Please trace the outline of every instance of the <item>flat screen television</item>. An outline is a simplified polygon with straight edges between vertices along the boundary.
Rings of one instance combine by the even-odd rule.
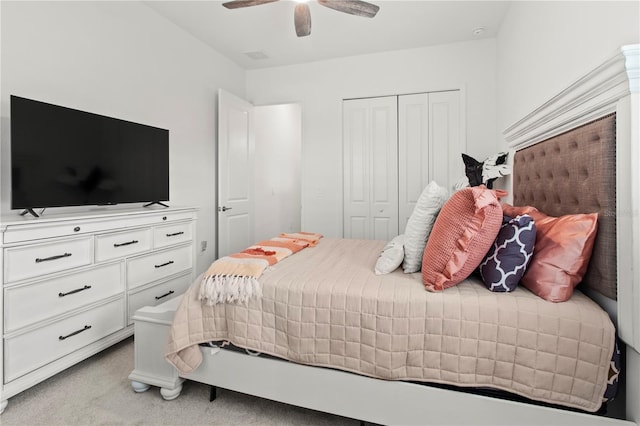
[[[92,205],[112,205],[124,203],[158,203],[169,200],[169,131],[159,128],[11,95],[10,99],[11,147],[11,209],[24,209],[33,213],[34,208]]]

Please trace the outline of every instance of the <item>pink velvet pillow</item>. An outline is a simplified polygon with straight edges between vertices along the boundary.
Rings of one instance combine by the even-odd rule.
[[[536,239],[534,253],[528,268],[521,280],[521,284],[537,295],[550,302],[563,302],[570,298],[576,285],[580,283],[587,269],[591,255],[597,230],[598,213],[565,215],[558,217],[549,216],[530,206],[516,207],[505,204],[503,208],[505,214],[510,215],[527,214],[533,217],[536,225]]]
[[[503,212],[498,197],[506,195],[505,191],[496,191],[490,190],[483,186],[465,188],[455,192],[445,204],[437,217],[423,254],[422,267],[422,273],[423,283],[428,291],[439,291],[458,284],[470,275],[478,266],[496,238],[502,223]]]

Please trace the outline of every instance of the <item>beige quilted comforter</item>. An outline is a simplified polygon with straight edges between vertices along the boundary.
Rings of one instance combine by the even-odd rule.
[[[442,383],[470,387],[487,387],[509,391],[536,400],[592,411],[600,407],[607,383],[610,360],[614,349],[615,330],[607,314],[580,291],[564,304],[547,302],[521,288],[511,293],[492,293],[475,277],[440,293],[425,292],[420,273],[404,275],[400,268],[390,275],[374,275],[374,265],[383,245],[383,241],[324,239],[316,247],[307,249],[282,261],[261,277],[263,296],[246,304],[203,306],[197,299],[197,283],[186,293],[175,315],[166,358],[184,374],[198,367],[202,358],[198,343],[225,339],[236,345],[299,363],[334,368],[383,379]]]

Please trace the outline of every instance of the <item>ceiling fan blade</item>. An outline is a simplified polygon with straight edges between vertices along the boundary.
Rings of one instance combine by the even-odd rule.
[[[233,9],[247,7],[260,5],[274,2],[279,0],[233,0],[221,4],[228,9]]]
[[[296,33],[298,37],[302,37],[310,35],[311,30],[311,19],[310,10],[308,4],[304,3],[298,3],[295,8],[294,21]]]
[[[342,12],[358,16],[373,18],[377,13],[380,7],[374,4],[359,0],[318,0],[318,3],[326,7]]]

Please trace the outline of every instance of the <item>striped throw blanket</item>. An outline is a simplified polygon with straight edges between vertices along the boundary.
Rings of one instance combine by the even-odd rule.
[[[238,253],[225,256],[214,261],[205,273],[200,285],[199,299],[203,304],[210,305],[222,303],[245,303],[252,298],[261,296],[261,286],[258,279],[268,267],[305,248],[317,245],[322,235],[316,233],[298,232],[296,233],[282,233],[277,237],[259,242]]]

